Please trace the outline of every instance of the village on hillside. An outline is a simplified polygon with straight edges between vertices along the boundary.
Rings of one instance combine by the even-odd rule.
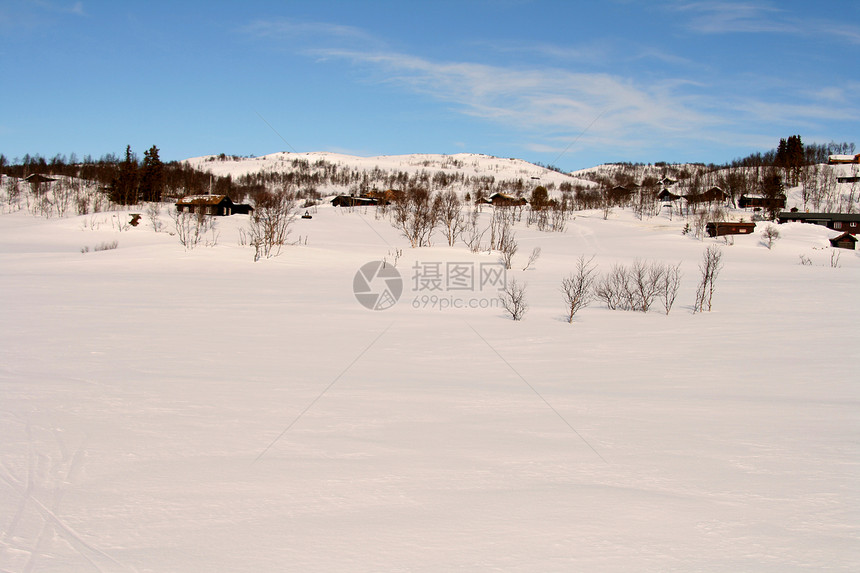
[[[305,213],[324,202],[340,208],[373,207],[383,215],[423,208],[432,222],[426,241],[411,246],[430,244],[437,225],[447,226],[447,242],[453,245],[467,226],[462,222],[452,225],[452,220],[469,218],[467,212],[486,207],[512,210],[515,221],[544,230],[560,230],[574,213],[597,210],[605,220],[615,212],[628,211],[641,221],[662,218],[686,220],[686,231],[697,237],[753,234],[757,222],[806,222],[825,226],[837,233],[833,245],[853,249],[853,238],[860,229],[860,154],[829,154],[825,163],[796,160],[791,164],[775,152],[769,157],[754,156],[725,167],[697,164],[609,164],[569,174],[523,161],[470,154],[448,156],[416,155],[363,158],[326,153],[278,153],[257,158],[245,158],[220,154],[164,165],[159,159],[154,145],[138,168],[128,148],[125,161],[68,164],[61,159],[49,162],[28,158],[24,163],[4,166],[0,192],[5,213],[21,210],[48,217],[79,216],[138,205],[152,214],[168,202],[179,216],[215,217],[247,214],[254,220],[255,205],[267,206],[275,194],[285,198],[277,204],[290,214]],[[442,217],[442,198],[447,196],[447,214]],[[816,147],[819,160],[826,150]],[[197,223],[188,220],[183,226],[194,227]],[[265,216],[272,217],[270,205]]]

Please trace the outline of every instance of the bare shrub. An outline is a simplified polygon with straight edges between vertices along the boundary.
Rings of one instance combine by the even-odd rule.
[[[594,285],[596,277],[596,267],[593,263],[594,256],[587,260],[581,255],[577,261],[576,270],[563,280],[561,289],[567,312],[567,322],[572,323],[575,315],[580,310],[588,306],[594,297]]]
[[[501,259],[507,270],[512,269],[512,258],[518,249],[518,245],[515,234],[508,228],[500,241],[499,248],[501,255]]]
[[[187,250],[191,250],[201,245],[208,246],[214,246],[217,242],[217,234],[215,230],[215,223],[213,218],[202,213],[180,212],[173,209],[170,216],[173,221],[176,234],[181,245]]]
[[[541,247],[538,246],[533,248],[529,256],[526,264],[523,270],[528,270],[539,258],[541,254]]]
[[[629,283],[632,289],[632,297],[630,297],[632,310],[638,310],[647,313],[660,291],[660,287],[662,280],[663,266],[656,263],[652,264],[636,259],[629,270],[630,279]]]
[[[68,178],[63,178],[53,184],[51,187],[52,204],[56,211],[58,217],[64,217],[67,211],[74,201],[75,194],[73,185]]]
[[[715,282],[723,266],[721,261],[722,253],[720,249],[716,245],[712,245],[707,248],[699,265],[701,277],[696,293],[696,297],[693,312],[712,311],[712,301],[715,288]]]
[[[506,283],[499,296],[502,306],[511,316],[514,321],[520,321],[528,309],[528,305],[525,298],[526,283],[519,284],[515,278],[510,281]]]
[[[145,214],[156,233],[160,232],[164,227],[164,223],[160,220],[161,212],[161,204],[156,202],[149,202],[145,209]]]
[[[629,299],[629,281],[625,267],[622,265],[617,264],[612,267],[608,273],[600,278],[596,283],[595,293],[596,297],[603,301],[610,310],[627,309],[626,303]]]
[[[75,202],[76,213],[79,215],[86,215],[89,213],[90,205],[89,197],[85,194],[81,194],[76,197]]]
[[[131,226],[125,215],[120,213],[116,213],[111,216],[111,221],[112,225],[117,231],[122,232],[129,230],[130,226]]]
[[[94,252],[106,251],[107,250],[113,250],[117,249],[118,245],[117,239],[112,241],[107,241],[100,243],[93,248]]]
[[[400,258],[401,258],[403,253],[402,249],[398,249],[390,249],[385,257],[383,257],[383,267],[390,263],[388,263],[388,257],[392,257],[392,266],[396,268]]]
[[[514,216],[514,211],[509,207],[493,207],[492,216],[489,228],[490,232],[490,243],[489,248],[492,250],[502,250],[502,245],[509,240],[508,235],[512,234],[512,228]]]
[[[767,225],[761,234],[763,242],[768,249],[772,249],[774,242],[780,238],[780,234],[778,229],[773,225]]]
[[[527,221],[527,225],[536,224],[538,230],[548,232],[563,232],[571,209],[571,200],[566,193],[560,200],[556,199],[543,201],[536,204],[533,202],[528,214]]]
[[[295,208],[295,196],[285,191],[278,192],[261,192],[255,198],[254,210],[249,218],[247,233],[247,240],[255,249],[254,262],[262,258],[270,258],[278,256],[286,243],[291,232],[291,226],[296,219]]]
[[[599,206],[601,210],[603,219],[607,221],[609,217],[613,212],[613,202],[610,196],[608,189],[605,189],[601,192],[599,202]]]
[[[392,224],[399,229],[408,240],[413,248],[426,246],[430,246],[432,233],[439,221],[438,204],[432,199],[431,192],[424,188],[416,187],[398,195],[395,199],[392,206]]]
[[[703,208],[698,208],[687,222],[692,224],[692,231],[695,237],[702,241],[705,236],[705,232],[707,224],[710,218],[709,212]]]
[[[660,286],[660,297],[665,311],[668,316],[674,304],[679,289],[682,276],[680,268],[680,263],[673,266],[668,264],[664,266]]]
[[[476,253],[482,250],[481,242],[486,231],[479,228],[478,223],[479,212],[477,209],[473,209],[470,213],[461,236],[471,252]]]
[[[9,177],[6,178],[5,189],[6,195],[5,199],[7,204],[11,210],[16,210],[20,209],[21,191],[17,178]]]
[[[604,302],[610,310],[622,310],[648,312],[657,299],[661,300],[668,315],[677,294],[680,282],[680,264],[671,266],[656,262],[641,261],[636,259],[630,267],[619,264],[614,265],[608,273],[595,281],[594,293],[596,297]]]
[[[436,196],[434,207],[439,215],[439,219],[445,228],[447,242],[449,246],[453,246],[465,227],[465,222],[462,211],[462,203],[455,191],[449,190]]]

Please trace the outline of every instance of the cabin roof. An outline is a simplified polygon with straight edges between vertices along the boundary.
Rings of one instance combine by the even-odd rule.
[[[175,203],[178,205],[217,205],[227,198],[229,202],[229,198],[225,195],[189,195],[180,199]]]

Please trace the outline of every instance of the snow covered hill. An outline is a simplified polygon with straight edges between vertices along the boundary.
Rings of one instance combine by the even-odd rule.
[[[293,224],[292,241],[278,257],[253,262],[253,249],[243,241],[248,215],[218,218],[207,247],[184,249],[163,206],[160,233],[146,216],[136,228],[125,224],[138,208],[70,216],[34,217],[26,208],[0,215],[0,443],[0,570],[13,572],[312,571],[850,571],[860,569],[860,444],[857,317],[858,253],[829,247],[832,230],[798,223],[779,226],[780,238],[768,249],[760,232],[726,241],[682,235],[685,219],[664,214],[641,220],[628,210],[575,212],[563,232],[542,232],[522,221],[513,224],[519,249],[505,278],[527,284],[528,312],[514,323],[497,304],[498,252],[471,252],[462,244],[414,249],[375,208],[340,209],[324,203]],[[676,305],[669,313],[612,311],[596,300],[568,323],[559,287],[580,256],[593,257],[599,273],[640,260],[679,264],[683,275]],[[519,162],[467,155],[435,158],[386,158],[391,169],[446,169],[445,162],[462,161],[461,169],[559,181],[565,176]],[[366,263],[383,260],[401,276],[399,300],[387,310],[368,310],[356,297],[357,273]],[[717,280],[713,312],[691,313],[703,250],[721,248],[724,266]],[[197,161],[218,173],[240,174],[293,159],[293,154],[238,161]],[[542,255],[525,271],[528,254],[537,246]],[[492,208],[477,214],[480,226],[489,226]],[[392,275],[369,281],[377,289]],[[303,154],[335,162],[335,155]]]
[[[592,182],[538,166],[516,158],[505,159],[485,155],[465,153],[450,155],[426,154],[368,157],[363,157],[324,152],[292,153],[280,152],[254,158],[246,158],[221,155],[205,156],[186,160],[188,164],[216,175],[237,177],[258,172],[279,172],[291,169],[295,162],[306,162],[311,166],[327,164],[369,173],[374,171],[389,172],[403,172],[412,175],[423,172],[432,174],[440,171],[447,174],[461,173],[467,177],[493,177],[499,180],[513,180],[522,179],[532,185],[543,185],[567,183],[591,186]]]

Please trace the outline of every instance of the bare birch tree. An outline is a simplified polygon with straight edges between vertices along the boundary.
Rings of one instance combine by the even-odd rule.
[[[447,242],[449,246],[453,246],[458,238],[464,230],[466,225],[462,211],[462,203],[454,190],[449,190],[436,196],[435,205],[440,220],[445,229]]]
[[[680,285],[682,274],[680,270],[680,263],[673,265],[666,265],[663,270],[660,288],[660,296],[665,311],[668,316],[674,304]]]
[[[254,209],[249,218],[248,235],[250,244],[255,248],[254,260],[257,261],[261,258],[271,258],[279,255],[291,232],[291,226],[295,219],[295,199],[294,194],[283,191],[278,192],[263,192],[257,195],[255,202]]]
[[[567,312],[567,322],[572,323],[575,315],[580,310],[588,306],[594,297],[594,285],[596,278],[596,267],[593,263],[594,256],[587,260],[581,255],[577,261],[576,270],[563,280],[561,289]]]
[[[520,321],[528,309],[528,305],[525,298],[526,283],[520,284],[515,278],[505,284],[499,296],[502,306],[511,316],[514,321]]]
[[[723,266],[721,261],[722,253],[720,249],[716,245],[712,245],[707,248],[699,265],[701,277],[696,293],[696,298],[694,308],[694,312],[712,311],[712,301],[715,288],[715,282]]]
[[[408,191],[399,195],[395,200],[391,208],[393,225],[400,230],[409,241],[412,248],[430,246],[432,233],[439,221],[439,215],[436,202],[432,200],[431,192],[423,188],[413,188]]]

